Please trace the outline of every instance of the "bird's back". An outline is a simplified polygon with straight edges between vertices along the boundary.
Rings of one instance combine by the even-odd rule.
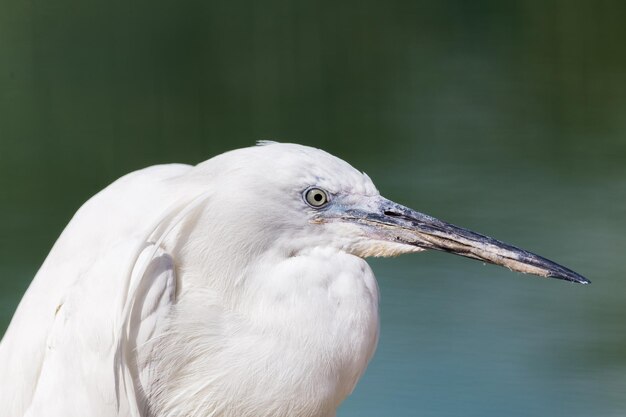
[[[116,344],[116,329],[120,327],[121,313],[127,295],[130,276],[137,257],[151,232],[167,210],[180,197],[181,191],[176,185],[176,178],[189,171],[191,166],[172,164],[152,167],[126,175],[93,197],[81,207],[55,244],[24,296],[0,345],[0,417],[77,415],[110,416],[117,406],[114,370],[114,359]],[[67,401],[67,395],[77,398],[77,402]]]

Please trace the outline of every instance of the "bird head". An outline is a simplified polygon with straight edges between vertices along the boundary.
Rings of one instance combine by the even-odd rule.
[[[249,249],[243,253],[260,253],[270,247],[279,248],[286,256],[293,256],[322,247],[327,247],[363,258],[374,256],[390,256],[427,250],[442,251],[506,267],[514,271],[586,284],[588,280],[575,272],[542,257],[494,239],[442,221],[382,197],[368,176],[352,167],[346,162],[318,149],[292,144],[265,142],[260,146],[237,150],[220,155],[198,166],[198,171],[221,184],[215,187],[221,210],[210,210],[213,224],[240,224],[246,226],[238,228],[240,236],[230,240]]]

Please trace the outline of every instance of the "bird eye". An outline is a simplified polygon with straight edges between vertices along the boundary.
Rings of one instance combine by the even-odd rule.
[[[311,188],[306,190],[304,196],[307,203],[311,206],[317,208],[324,206],[329,201],[327,193],[323,190],[318,188]]]

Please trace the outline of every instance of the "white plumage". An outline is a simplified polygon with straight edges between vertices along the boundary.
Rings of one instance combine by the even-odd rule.
[[[53,248],[24,297],[0,346],[0,416],[133,416],[132,406],[138,403],[140,415],[177,416],[328,416],[352,389],[374,350],[378,330],[376,282],[365,261],[330,245],[307,245],[307,208],[299,198],[301,190],[316,182],[334,192],[377,193],[370,181],[348,165],[321,151],[294,145],[273,145],[240,150],[216,157],[196,167],[177,165],[151,167],[125,176],[92,198],[78,211]]]
[[[156,166],[126,175],[99,193],[81,207],[57,241],[22,300],[0,346],[0,417],[140,416],[183,417],[329,417],[352,390],[374,352],[378,334],[378,291],[374,275],[363,258],[438,249],[502,264],[516,270],[581,281],[578,275],[546,260],[407,209],[380,197],[370,179],[343,161],[317,149],[297,145],[272,143],[225,153],[194,167],[183,165]],[[314,186],[318,196],[306,194]]]

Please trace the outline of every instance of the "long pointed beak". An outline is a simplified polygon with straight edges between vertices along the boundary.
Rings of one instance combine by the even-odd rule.
[[[513,271],[546,277],[550,277],[583,284],[590,284],[588,280],[576,272],[540,256],[489,237],[455,226],[385,199],[381,198],[377,205],[377,209],[373,211],[361,212],[354,210],[347,210],[345,220],[356,221],[374,228],[379,238],[422,248],[443,251],[497,265],[506,267]]]

